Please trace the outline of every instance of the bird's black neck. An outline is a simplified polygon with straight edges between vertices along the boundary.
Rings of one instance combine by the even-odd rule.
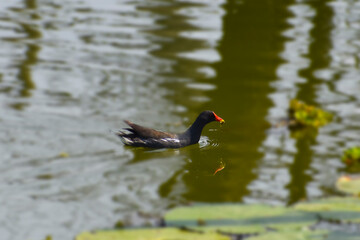
[[[190,140],[190,144],[194,144],[198,142],[200,138],[202,131],[204,127],[207,123],[202,119],[198,117],[192,125],[182,134],[181,133],[181,138],[188,140]]]

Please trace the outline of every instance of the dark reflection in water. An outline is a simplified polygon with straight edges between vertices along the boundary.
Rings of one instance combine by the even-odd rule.
[[[229,119],[221,132],[211,135],[211,139],[218,139],[219,147],[209,150],[200,157],[195,154],[196,163],[192,164],[194,169],[201,167],[194,165],[208,166],[214,171],[222,158],[226,164],[226,170],[215,177],[199,179],[197,174],[185,176],[184,180],[188,187],[187,198],[203,201],[240,201],[248,194],[247,184],[257,177],[254,171],[262,154],[258,149],[265,136],[265,130],[268,125],[265,116],[270,103],[266,96],[272,91],[268,83],[276,77],[275,71],[281,60],[275,53],[281,50],[284,39],[280,34],[286,26],[283,17],[287,15],[286,4],[266,4],[262,1],[248,1],[241,4],[236,1],[230,1],[224,6],[227,13],[223,20],[223,37],[219,44],[218,49],[223,60],[213,65],[218,75],[213,80],[217,86],[217,90],[211,93],[211,102],[205,105],[211,107],[221,114],[224,119]],[[259,20],[258,16],[267,16]]]
[[[333,46],[332,45],[331,36],[333,29],[333,22],[334,14],[333,9],[329,6],[328,1],[315,1],[308,4],[316,13],[312,20],[313,26],[310,32],[311,40],[312,40],[309,46],[309,52],[304,56],[312,60],[307,68],[300,70],[299,75],[307,79],[307,81],[299,84],[299,91],[297,97],[310,104],[316,104],[317,97],[316,94],[316,86],[323,81],[314,75],[314,73],[317,70],[324,69],[330,67],[331,61],[330,53]]]
[[[33,81],[32,82],[31,66],[37,63],[36,62],[37,53],[40,49],[40,47],[36,45],[32,44],[29,44],[25,55],[26,57],[22,63],[20,65],[20,69],[18,77],[22,82],[23,80],[23,88],[20,93],[21,96],[26,97],[31,96],[30,91],[35,88],[35,85]]]
[[[23,86],[20,92],[20,96],[27,97],[31,96],[31,90],[35,88],[35,84],[32,77],[31,67],[37,63],[37,57],[40,47],[37,43],[31,42],[32,41],[38,39],[42,37],[40,32],[37,26],[32,23],[23,22],[19,24],[26,35],[23,39],[28,39],[29,43],[27,43],[27,49],[25,53],[25,57],[23,61],[19,65],[19,70],[18,79],[23,82]],[[29,1],[24,1],[25,5],[24,9],[19,11],[24,11],[28,10],[29,11],[36,10],[37,6],[36,0],[31,0]],[[21,103],[12,105],[16,108],[21,109],[25,105]],[[38,19],[38,15],[34,14],[30,14],[30,18],[34,20]]]
[[[316,86],[323,81],[317,78],[313,73],[317,70],[330,67],[330,52],[332,47],[331,40],[331,34],[333,25],[332,20],[334,16],[333,9],[329,6],[327,1],[316,1],[309,4],[309,6],[317,12],[312,21],[314,25],[310,33],[312,40],[311,44],[309,46],[309,51],[306,57],[312,60],[307,68],[300,70],[299,75],[307,79],[306,83],[299,84],[299,91],[296,97],[310,104],[317,104]],[[288,205],[296,202],[300,199],[307,199],[307,194],[306,187],[312,179],[312,175],[308,173],[314,154],[311,148],[314,144],[315,140],[313,136],[307,136],[298,138],[296,145],[297,153],[295,156],[294,161],[290,166],[289,170],[291,176],[291,180],[287,186],[289,193]]]
[[[161,84],[169,90],[169,94],[165,97],[174,104],[175,104],[177,111],[185,116],[188,125],[205,107],[204,103],[208,102],[211,98],[208,93],[217,88],[214,82],[209,81],[209,76],[214,76],[214,69],[209,64],[220,60],[219,52],[215,48],[222,35],[221,19],[224,12],[221,6],[222,1],[206,2],[201,1],[189,2],[179,2],[175,1],[170,4],[166,4],[158,6],[144,7],[140,8],[158,15],[159,17],[156,22],[160,27],[146,31],[159,38],[159,48],[152,50],[151,54],[157,57],[168,59],[172,61],[171,69],[161,74],[167,79]]]

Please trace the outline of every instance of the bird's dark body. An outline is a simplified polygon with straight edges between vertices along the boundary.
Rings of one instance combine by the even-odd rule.
[[[124,144],[137,147],[162,148],[178,148],[186,146],[197,143],[199,141],[203,127],[208,123],[214,121],[225,122],[214,113],[215,112],[209,111],[203,111],[198,117],[188,130],[183,133],[179,134],[167,133],[138,125],[126,120],[124,121],[130,128],[123,128],[127,132],[121,131],[116,133],[121,139]]]

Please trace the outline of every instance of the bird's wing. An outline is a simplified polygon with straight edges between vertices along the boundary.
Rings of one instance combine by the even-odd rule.
[[[176,136],[176,134],[168,133],[156,130],[138,125],[126,120],[124,122],[132,128],[130,128],[125,129],[127,130],[139,136],[139,137],[150,138],[160,139],[161,138],[175,138]]]

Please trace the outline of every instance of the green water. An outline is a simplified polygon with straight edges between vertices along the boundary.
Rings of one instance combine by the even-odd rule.
[[[236,202],[287,205],[306,198],[315,198],[336,194],[333,184],[339,175],[346,173],[340,160],[343,149],[359,144],[360,128],[359,27],[359,3],[343,1],[201,1],[188,2],[174,1],[81,1],[57,1],[51,2],[35,0],[9,2],[0,6],[0,104],[1,202],[3,206],[0,231],[4,239],[43,239],[49,234],[60,239],[71,239],[78,233],[85,230],[111,228],[120,220],[131,226],[147,225],[171,207],[196,202]],[[213,123],[206,126],[199,144],[180,149],[151,150],[126,147],[108,130],[125,128],[124,119],[161,130],[175,132],[184,131],[200,112],[209,109],[227,121],[223,126]],[[281,119],[285,117],[289,101],[293,97],[321,107],[334,114],[334,121],[317,132],[290,132],[285,128],[272,127]],[[225,168],[213,175],[223,162]]]

